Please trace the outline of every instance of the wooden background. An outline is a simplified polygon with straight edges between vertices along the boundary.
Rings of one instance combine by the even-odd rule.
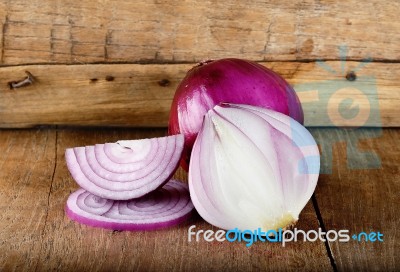
[[[383,271],[400,271],[399,205],[400,201],[399,128],[381,128],[400,126],[400,1],[311,0],[235,1],[215,1],[47,0],[0,0],[0,271],[162,271]],[[204,59],[216,59],[224,57],[236,57],[257,61],[283,75],[297,90],[303,104],[307,126],[368,125],[378,129],[310,128],[322,151],[322,166],[330,168],[332,173],[321,175],[314,195],[300,216],[298,228],[304,230],[349,229],[351,233],[377,231],[384,233],[384,243],[333,242],[293,243],[284,248],[280,245],[258,243],[249,248],[239,243],[188,243],[187,230],[192,223],[202,230],[216,229],[197,216],[177,227],[153,232],[115,232],[92,228],[70,221],[62,211],[68,195],[77,188],[65,165],[64,150],[69,147],[165,135],[170,105],[176,87],[189,68]],[[354,99],[348,110],[357,109],[361,112],[369,108],[370,118],[367,124],[360,124],[336,115],[326,117],[332,92],[341,89],[332,105]],[[374,152],[380,158],[381,166],[376,169],[349,169],[351,159],[368,164],[367,152]],[[15,89],[27,76],[26,70],[34,77],[33,83]],[[181,169],[176,176],[186,182],[187,176]],[[104,128],[104,126],[129,126],[134,128]],[[136,127],[164,127],[140,129]]]
[[[385,1],[292,1],[150,1],[106,0],[100,1],[0,0],[0,127],[25,127],[48,124],[147,126],[166,126],[171,101],[176,87],[188,69],[201,60],[228,57],[244,58],[260,62],[281,74],[293,85],[321,83],[318,89],[318,99],[309,103],[311,93],[302,92],[298,95],[304,104],[306,124],[311,126],[347,125],[400,126],[400,30],[400,4],[399,0]],[[326,89],[334,88],[340,85],[346,89],[357,88],[368,98],[352,95],[350,90],[339,95],[338,100],[353,99],[353,106],[362,110],[369,107],[381,113],[367,124],[343,121],[339,116],[333,116],[327,121],[318,111],[326,109]],[[33,84],[17,89],[10,89],[9,83],[25,79],[25,71],[29,71],[36,79]],[[355,70],[356,81],[348,81],[345,76]],[[331,69],[321,67],[316,61],[324,61]],[[346,50],[340,53],[340,46],[345,46]]]

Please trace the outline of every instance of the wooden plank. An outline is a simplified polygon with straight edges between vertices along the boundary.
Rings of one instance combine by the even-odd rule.
[[[116,232],[88,227],[71,221],[64,215],[64,207],[66,199],[71,192],[78,188],[77,184],[73,181],[66,167],[64,159],[64,150],[69,147],[87,145],[104,142],[115,141],[119,139],[132,139],[165,135],[165,129],[148,130],[115,129],[62,130],[58,132],[57,159],[57,167],[55,171],[54,181],[50,195],[48,218],[43,238],[42,251],[37,269],[41,271],[56,270],[103,271],[164,271],[267,271],[286,270],[325,271],[331,269],[330,262],[323,242],[307,243],[301,242],[288,244],[284,249],[279,243],[257,243],[248,248],[242,243],[216,242],[208,243],[203,240],[198,242],[188,242],[188,227],[195,224],[197,229],[215,229],[197,216],[177,227],[151,232]],[[302,213],[297,227],[306,230],[318,228],[318,223],[311,201]],[[177,175],[182,179],[186,180],[186,175],[181,172]]]
[[[71,0],[57,3],[50,0],[14,1],[0,0],[4,8],[0,20],[5,22],[7,27],[3,28],[4,44],[4,53],[1,64],[121,62],[194,62],[209,58],[238,57],[260,61],[271,60],[338,59],[337,46],[343,44],[348,46],[348,58],[355,60],[360,60],[366,57],[382,60],[400,60],[400,38],[398,14],[400,14],[400,3],[396,0],[382,2],[374,0],[361,2],[356,0],[340,1],[315,1],[291,0],[255,1],[247,2],[232,0],[222,2],[194,1],[147,1],[109,0],[100,2]]]
[[[22,271],[33,270],[37,265],[39,258],[44,227],[47,222],[47,215],[49,192],[55,165],[56,134],[54,130],[36,130],[0,131],[0,148],[1,152],[0,159],[0,242],[0,271]]]
[[[43,124],[138,126],[143,127],[163,127],[167,125],[171,103],[176,87],[193,64],[183,64],[165,65],[155,64],[145,65],[135,64],[93,65],[40,65],[9,67],[0,68],[0,127],[26,127]],[[302,102],[307,126],[400,126],[400,82],[400,63],[377,63],[328,61],[323,63],[313,62],[263,62],[262,64],[278,72],[294,86]],[[25,71],[29,71],[35,78],[35,82],[28,86],[10,90],[8,82],[21,80],[26,76]],[[349,71],[355,71],[355,76],[349,77]]]
[[[354,140],[354,131],[349,131],[339,134],[338,130],[318,129],[313,129],[311,133],[321,142],[332,143],[333,155],[333,171],[331,175],[322,175],[317,186],[316,197],[320,213],[327,230],[338,230],[345,229],[349,230],[351,235],[363,232],[379,232],[383,234],[383,242],[364,242],[358,242],[351,239],[349,243],[330,242],[330,246],[338,271],[397,271],[400,266],[400,240],[398,228],[400,224],[399,198],[400,184],[400,169],[399,165],[400,151],[398,143],[400,136],[400,129],[385,129],[378,135],[376,130],[362,130],[357,137],[361,140]],[[349,169],[346,163],[351,157],[359,163],[371,164],[372,158],[358,152],[375,152],[380,158],[382,167],[378,169]]]

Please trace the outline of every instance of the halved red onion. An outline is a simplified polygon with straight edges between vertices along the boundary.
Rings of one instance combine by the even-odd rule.
[[[187,185],[176,180],[171,180],[161,188],[148,194],[148,195],[136,199],[119,201],[106,199],[92,194],[83,189],[79,189],[70,195],[67,201],[66,208],[66,212],[69,218],[80,223],[95,227],[117,230],[152,230],[172,226],[180,223],[187,219],[193,209],[193,205],[190,199]]]
[[[311,134],[299,123],[285,114],[259,107],[235,104],[223,104],[213,108],[205,116],[202,128],[195,142],[189,167],[189,187],[192,200],[196,209],[205,220],[218,227],[226,229],[255,229],[260,228],[264,231],[275,230],[293,225],[298,219],[300,213],[314,192],[318,178],[320,162],[319,150]]]
[[[178,166],[182,153],[184,142],[184,138],[182,134],[172,136],[148,139],[121,141],[114,143],[99,144],[94,146],[79,147],[67,149],[65,155],[68,168],[72,176],[75,180],[82,188],[91,193],[100,197],[115,200],[125,200],[140,197],[156,189],[164,184],[171,178]]]

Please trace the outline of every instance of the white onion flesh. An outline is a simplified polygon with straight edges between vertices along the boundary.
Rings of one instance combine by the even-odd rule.
[[[319,150],[311,134],[300,124],[292,118],[280,113],[259,107],[234,104],[226,104],[215,107],[206,114],[202,128],[195,142],[190,160],[189,171],[189,185],[191,197],[196,209],[205,220],[218,227],[225,229],[255,229],[260,228],[265,231],[288,227],[297,221],[300,213],[314,192],[317,183],[320,164]]]

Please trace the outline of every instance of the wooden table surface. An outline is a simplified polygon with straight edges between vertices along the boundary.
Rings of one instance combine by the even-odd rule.
[[[0,210],[0,271],[19,270],[41,271],[56,270],[81,271],[97,270],[104,271],[255,271],[266,270],[349,271],[400,271],[400,247],[398,227],[400,223],[399,198],[400,185],[399,148],[400,129],[384,129],[376,133],[377,129],[349,130],[322,128],[310,129],[322,148],[322,163],[324,171],[332,170],[330,174],[321,174],[315,194],[301,214],[297,227],[303,230],[315,230],[320,227],[325,230],[347,229],[352,233],[378,231],[384,234],[384,242],[359,242],[352,240],[346,243],[301,242],[289,243],[284,247],[276,243],[257,243],[247,248],[244,243],[214,242],[187,242],[188,226],[196,225],[198,229],[215,229],[196,215],[180,226],[151,232],[118,232],[88,227],[69,220],[63,212],[67,196],[78,187],[69,174],[64,159],[64,152],[67,147],[114,141],[121,139],[132,139],[165,135],[165,129],[75,128],[62,128],[58,127],[15,130],[0,130]],[[369,162],[365,152],[373,152],[381,159],[381,167],[377,169],[349,169],[347,162]],[[186,181],[186,176],[181,170],[176,176]]]

